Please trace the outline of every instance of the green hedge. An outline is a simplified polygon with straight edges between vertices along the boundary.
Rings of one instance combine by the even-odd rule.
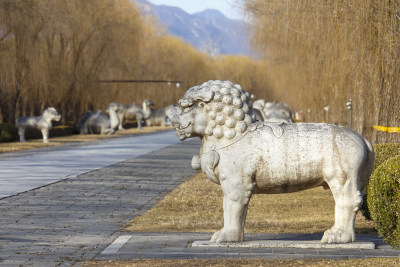
[[[374,170],[375,170],[384,162],[388,159],[397,155],[400,155],[400,143],[387,143],[383,144],[377,144],[373,145],[375,157],[374,164]],[[363,215],[366,219],[370,220],[372,219],[368,208],[368,204],[367,197],[368,193],[366,193],[363,199],[363,203],[360,209]]]
[[[10,123],[0,123],[0,142],[10,142],[19,141],[18,130],[14,124]],[[55,126],[50,129],[49,138],[53,137],[70,135],[78,133],[74,122],[70,122],[65,125]],[[25,132],[25,139],[42,139],[42,134],[40,130],[33,128],[27,128]]]
[[[400,154],[387,160],[378,167],[373,173],[370,179],[367,196],[368,206],[372,218],[375,224],[375,227],[380,235],[383,236],[385,241],[393,247],[400,249]]]
[[[374,148],[375,157],[374,166],[374,171],[378,167],[384,162],[388,159],[395,156],[400,155],[400,143],[387,143],[385,144],[377,144],[373,146]]]
[[[0,133],[1,131],[0,138],[0,142],[10,142],[19,140],[18,131],[14,124],[10,123],[0,123]]]
[[[53,126],[50,130],[49,134],[49,138],[76,134],[76,127],[72,125],[62,125],[58,126]],[[25,137],[27,140],[30,139],[38,139],[42,138],[42,134],[40,130],[33,128],[27,128],[25,132]]]

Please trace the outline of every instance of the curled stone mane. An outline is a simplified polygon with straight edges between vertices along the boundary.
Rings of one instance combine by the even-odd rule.
[[[246,131],[246,129],[256,120],[252,110],[252,104],[249,98],[249,94],[243,90],[239,84],[234,84],[228,81],[211,80],[200,85],[190,88],[186,93],[183,98],[179,100],[179,105],[183,108],[187,108],[192,106],[198,101],[202,101],[206,103],[204,110],[208,113],[209,121],[205,131],[206,135],[215,137],[219,139],[223,138],[232,139]]]

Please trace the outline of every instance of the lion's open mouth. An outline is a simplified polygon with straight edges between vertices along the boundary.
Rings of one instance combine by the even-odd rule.
[[[178,137],[181,141],[185,139],[190,137],[191,135],[191,133],[190,132],[186,132],[185,130],[190,127],[193,123],[194,122],[190,122],[186,124],[188,125],[184,125],[177,123],[176,122],[173,126],[176,130],[176,132]]]
[[[173,125],[176,130],[181,130],[179,131],[184,130],[186,129],[193,124],[193,122],[188,122],[187,125],[184,126],[184,125],[177,123]]]

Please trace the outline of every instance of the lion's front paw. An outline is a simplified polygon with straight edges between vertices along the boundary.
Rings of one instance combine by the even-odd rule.
[[[354,241],[353,235],[352,232],[347,232],[349,231],[344,232],[339,229],[329,229],[325,231],[322,239],[321,240],[322,243],[349,243]]]
[[[215,232],[211,238],[210,242],[217,243],[217,240],[220,234],[221,230],[220,230],[216,232]]]
[[[217,243],[232,242],[238,242],[243,241],[241,237],[242,237],[241,233],[236,231],[228,231],[223,228],[223,229],[220,230],[214,233],[210,241],[211,242]]]

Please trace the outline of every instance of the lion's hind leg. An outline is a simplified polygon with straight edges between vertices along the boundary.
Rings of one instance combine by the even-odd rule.
[[[333,195],[335,202],[335,222],[333,227],[325,232],[321,242],[326,243],[347,243],[355,241],[355,236],[354,223],[356,214],[360,207],[362,202],[362,198],[357,181],[358,175],[353,175],[349,174],[347,179],[342,184],[340,179],[334,179],[329,182],[328,183]]]

